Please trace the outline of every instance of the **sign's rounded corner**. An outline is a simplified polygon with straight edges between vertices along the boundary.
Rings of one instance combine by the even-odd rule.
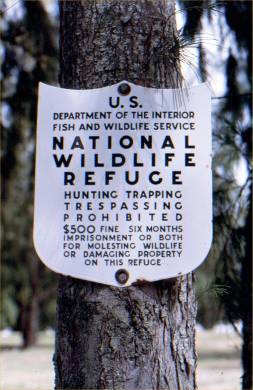
[[[37,255],[43,264],[52,271],[61,274],[65,275],[64,274],[62,271],[57,269],[57,267],[53,267],[51,262],[49,261],[47,261],[47,257],[42,254],[41,250],[40,245],[37,241],[37,237],[34,230],[33,237],[33,246]]]

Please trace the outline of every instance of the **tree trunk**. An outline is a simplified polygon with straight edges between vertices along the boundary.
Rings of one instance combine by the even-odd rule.
[[[23,348],[26,348],[34,346],[36,344],[38,332],[39,324],[38,325],[39,309],[39,304],[37,295],[33,295],[32,294],[30,303],[24,308],[22,314],[21,313],[22,321],[22,329],[23,344]]]
[[[149,283],[122,289],[82,281],[68,277],[60,277],[58,292],[56,344],[54,359],[57,389],[150,389],[191,390],[196,388],[195,379],[196,358],[195,347],[195,328],[196,306],[193,284],[193,274],[163,282]],[[71,1],[60,1],[61,28],[60,33],[60,50],[61,60],[60,81],[62,87],[77,89],[97,88],[113,84],[125,79],[134,83],[150,87],[169,88],[178,86],[181,80],[178,65],[177,35],[175,26],[174,1],[153,0],[141,0]]]
[[[245,225],[244,232],[246,239],[245,258],[242,264],[242,268],[241,279],[242,283],[241,290],[242,303],[241,301],[242,319],[243,328],[242,331],[243,335],[242,358],[243,373],[242,380],[242,388],[245,390],[252,390],[252,362],[252,294],[252,183],[251,183],[248,197],[249,207]]]
[[[24,255],[27,259],[27,263],[29,264],[29,285],[30,283],[29,296],[23,297],[24,301],[21,305],[21,329],[23,341],[23,348],[28,348],[36,345],[39,328],[39,270],[40,264],[38,260],[34,255],[33,250],[27,250]]]

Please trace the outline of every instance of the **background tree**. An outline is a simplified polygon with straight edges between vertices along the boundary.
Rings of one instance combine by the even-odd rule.
[[[205,38],[200,35],[205,32],[205,25],[219,22],[221,37],[227,36],[231,43],[226,60],[225,74],[226,82],[225,96],[216,102],[214,113],[213,133],[214,139],[214,163],[213,167],[214,175],[214,237],[212,250],[207,261],[199,272],[212,277],[211,283],[221,285],[226,288],[225,293],[219,295],[223,310],[228,321],[234,325],[238,320],[242,321],[243,328],[242,332],[243,340],[242,359],[244,372],[242,385],[244,389],[252,389],[252,237],[252,121],[252,101],[251,97],[252,85],[252,39],[251,30],[252,1],[216,1],[209,0],[205,1],[179,1],[179,5],[185,14],[185,24],[183,30],[184,40],[190,44],[198,40],[199,72],[200,76],[205,82],[210,69],[206,57],[204,45]],[[244,162],[247,178],[244,184],[239,184],[236,175],[236,167],[239,162]],[[207,312],[204,306],[207,299],[203,299],[200,310],[203,319],[203,315],[212,324],[206,316]],[[213,272],[205,273],[209,267]],[[216,10],[216,19],[212,18]],[[204,281],[202,276],[200,283]]]
[[[47,270],[38,259],[33,247],[32,233],[33,219],[34,156],[37,95],[37,87],[39,81],[55,82],[57,69],[55,31],[46,11],[40,1],[24,1],[19,4],[19,17],[12,19],[2,14],[2,37],[4,57],[1,70],[3,97],[2,138],[1,150],[2,168],[2,212],[3,234],[2,279],[2,306],[3,312],[2,327],[11,326],[22,331],[24,347],[31,346],[35,342],[40,318],[46,324],[51,315],[47,310],[41,311],[41,307],[52,298],[55,290],[55,279],[52,273]]]
[[[194,389],[196,360],[195,347],[195,326],[196,306],[193,287],[193,275],[189,275],[165,282],[143,284],[121,289],[78,280],[68,277],[61,277],[58,292],[55,364],[57,389],[174,389]],[[178,42],[175,21],[174,1],[130,1],[109,0],[105,1],[60,1],[60,81],[62,87],[77,89],[99,88],[126,79],[131,82],[149,87],[168,88],[180,87],[180,73],[178,59]]]

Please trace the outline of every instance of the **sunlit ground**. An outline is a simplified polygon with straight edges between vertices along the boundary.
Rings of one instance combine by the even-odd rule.
[[[5,332],[1,332],[1,375],[0,390],[50,390],[54,388],[54,377],[52,360],[54,337],[53,331],[40,333],[38,346],[27,351],[23,351],[18,348],[21,344],[20,334]],[[240,363],[240,349],[241,341],[239,337],[232,331],[230,327],[219,326],[210,331],[198,330],[197,334],[198,362],[198,372],[197,374],[199,390],[240,390],[240,378],[242,374]]]

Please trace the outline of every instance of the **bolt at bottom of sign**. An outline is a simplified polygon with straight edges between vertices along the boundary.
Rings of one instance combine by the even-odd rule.
[[[119,269],[115,274],[115,278],[119,284],[124,285],[128,281],[129,277],[129,272],[124,269]]]

